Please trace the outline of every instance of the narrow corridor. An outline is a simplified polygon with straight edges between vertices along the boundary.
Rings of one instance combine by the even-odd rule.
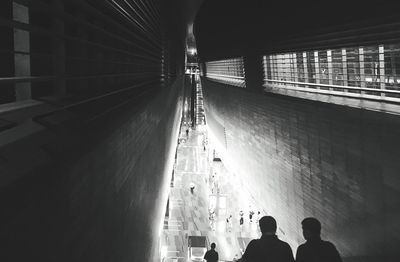
[[[161,243],[164,261],[190,261],[188,251],[188,236],[206,236],[208,248],[212,241],[216,243],[220,261],[230,261],[241,256],[250,240],[259,237],[259,231],[257,223],[258,210],[251,199],[249,192],[243,191],[234,174],[228,171],[214,149],[205,126],[198,124],[195,131],[183,123],[180,132],[179,139],[180,143],[177,150],[177,155],[169,198],[169,212],[165,219]],[[240,211],[242,211],[244,223],[240,227]],[[252,222],[250,222],[249,215],[250,211],[254,212]],[[190,186],[195,185],[192,193]],[[190,130],[187,137],[186,130]]]
[[[400,262],[400,57],[400,6],[386,0],[372,5],[362,1],[335,1],[328,4],[322,1],[150,0],[1,0],[0,5],[0,247],[0,262],[38,261],[43,262],[127,262],[171,262],[202,261],[204,252],[215,242],[220,261],[234,261],[239,258],[251,240],[260,236],[257,221],[260,216],[273,216],[277,222],[276,232],[279,239],[288,243],[295,254],[305,241],[302,222],[307,218],[314,218],[321,222],[320,238],[333,243],[344,262]]]

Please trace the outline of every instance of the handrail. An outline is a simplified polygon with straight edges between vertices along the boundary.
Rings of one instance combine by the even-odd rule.
[[[220,77],[233,78],[240,80],[244,80],[245,78],[246,77],[236,76],[227,75],[221,74],[217,74],[209,73],[208,72],[207,77],[211,78],[212,76],[216,77]]]
[[[116,48],[108,45],[101,44],[97,42],[92,41],[81,38],[53,32],[47,29],[42,28],[34,25],[21,23],[22,22],[8,20],[0,17],[0,25],[2,25],[20,29],[28,31],[32,33],[38,34],[50,37],[54,37],[54,36],[58,37],[62,39],[78,42],[96,47],[98,47],[112,51],[117,52],[131,56],[141,57],[145,57],[146,60],[151,60],[158,61],[155,56],[146,55],[148,56],[143,56],[120,48]],[[155,50],[160,50],[158,49],[152,49]]]
[[[206,77],[207,80],[219,83],[228,85],[237,87],[244,88],[246,87],[245,79],[244,78],[242,79],[226,78],[222,77]]]
[[[400,94],[400,90],[383,89],[377,88],[356,87],[340,85],[335,85],[316,83],[302,82],[292,81],[280,80],[268,79],[264,79],[264,82],[271,82],[282,83],[302,85],[312,86],[321,87],[335,88],[353,90],[361,91],[380,92],[389,93]],[[368,81],[363,81],[366,82]]]
[[[9,83],[9,82],[13,83],[30,82],[43,81],[47,81],[55,79],[58,76],[25,76],[23,77],[0,77],[0,83]]]
[[[146,52],[148,51],[133,41],[128,40],[122,37],[114,32],[110,32],[99,26],[88,22],[76,16],[71,15],[63,11],[58,10],[53,8],[47,4],[40,1],[35,1],[35,3],[29,7],[30,9],[43,11],[48,13],[55,14],[57,19],[64,19],[70,21],[74,23],[79,23],[80,26],[84,26],[89,29],[93,29],[119,41],[132,45],[141,49]],[[100,13],[96,13],[96,16],[101,17],[101,19],[109,23],[113,23],[114,26],[118,26],[120,30],[124,30],[124,34],[129,34],[133,36],[139,37],[131,32],[133,31],[128,30],[125,28],[121,28],[121,25],[117,23],[113,20],[106,16]],[[81,3],[77,2],[76,4],[79,4],[81,8],[86,8],[87,11],[89,7],[90,8],[95,9],[89,6],[83,7]],[[96,12],[97,11],[89,10],[92,12]],[[75,2],[77,1],[72,1]],[[139,39],[142,40],[144,39]]]
[[[266,92],[274,92],[274,90],[288,90],[300,92],[305,93],[310,93],[330,96],[339,97],[343,97],[356,99],[360,101],[365,100],[369,100],[378,102],[382,103],[383,102],[385,103],[400,104],[400,98],[384,96],[368,94],[356,93],[350,92],[346,92],[334,90],[319,89],[296,86],[297,85],[285,86],[278,85],[271,83],[273,84],[264,84],[265,89],[263,90]],[[374,92],[380,92],[385,90],[378,89]],[[342,101],[345,105],[351,105],[345,103]],[[307,82],[302,84],[307,85]],[[398,110],[396,108],[396,113]],[[317,99],[318,101],[321,99]],[[296,96],[298,95],[293,95]]]
[[[133,90],[133,89],[153,83],[155,83],[159,80],[150,80],[152,81],[143,82],[136,85],[121,89],[114,91],[101,95],[93,97],[65,106],[56,109],[50,112],[33,117],[33,121],[34,120],[40,123],[41,123],[41,119],[59,112],[66,111],[77,107],[83,105],[88,104],[92,102],[100,101],[102,99],[116,95],[121,94],[127,91]],[[144,93],[148,92],[147,88],[143,93]],[[111,109],[115,108],[117,106],[113,106]],[[108,107],[106,112],[110,111]],[[138,98],[141,96],[136,96],[134,97]]]
[[[87,79],[98,78],[116,77],[133,76],[137,76],[135,77],[141,76],[145,77],[150,75],[151,76],[157,72],[132,72],[134,73],[130,73],[108,74],[94,75],[72,76],[35,76],[13,77],[0,77],[0,82],[6,83],[10,82],[15,83],[25,82],[46,81],[52,80],[58,78],[63,78],[67,80]]]

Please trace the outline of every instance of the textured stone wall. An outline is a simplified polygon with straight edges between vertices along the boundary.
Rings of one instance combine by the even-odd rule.
[[[47,130],[42,133],[44,144],[36,150],[48,154],[51,159],[48,163],[31,171],[9,185],[0,188],[1,215],[0,219],[1,261],[153,261],[157,256],[159,231],[165,210],[169,183],[176,145],[182,105],[183,79],[179,78],[172,86],[160,89],[156,95],[137,105],[126,105],[122,110],[111,112],[91,126],[69,132],[67,128],[60,130]],[[2,165],[9,165],[7,152],[11,152],[13,145],[6,149],[1,147]],[[18,143],[30,143],[29,139]],[[12,167],[8,166],[7,170],[11,173]],[[22,157],[20,164],[24,164]]]
[[[392,115],[283,96],[253,92],[212,82],[202,78],[205,99],[206,115],[209,126],[225,150],[225,160],[242,180],[264,211],[277,219],[279,228],[278,233],[281,238],[289,242],[295,252],[299,243],[303,242],[300,223],[303,218],[315,215],[323,224],[323,237],[334,242],[343,256],[349,261],[394,261],[399,258],[400,230],[399,224],[400,218],[400,117]]]

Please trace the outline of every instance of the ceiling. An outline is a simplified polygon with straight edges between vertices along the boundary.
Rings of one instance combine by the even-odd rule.
[[[199,57],[204,61],[239,55],[249,52],[264,52],[269,49],[278,49],[281,42],[291,40],[294,44],[300,36],[313,36],[319,33],[342,30],[344,32],[349,24],[355,24],[361,21],[370,21],[371,26],[388,17],[398,16],[400,9],[389,2],[377,2],[373,5],[369,2],[357,0],[345,1],[341,0],[331,1],[294,1],[242,0],[205,0],[199,11],[195,20],[194,29]]]

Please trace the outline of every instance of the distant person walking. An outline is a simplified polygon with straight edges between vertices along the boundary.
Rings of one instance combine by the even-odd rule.
[[[214,231],[215,229],[215,217],[216,215],[214,210],[210,210],[209,213],[209,221],[211,229],[212,230]]]
[[[233,228],[232,214],[231,216],[230,214],[229,219],[229,232],[231,232]]]
[[[263,216],[259,221],[260,228],[262,235],[260,239],[253,239],[248,245],[242,257],[239,261],[244,262],[261,262],[265,261],[276,262],[294,262],[292,251],[290,247],[286,242],[279,240],[276,235],[276,231],[277,227],[276,221],[273,217],[269,216]]]
[[[192,182],[190,182],[190,190],[192,194],[194,194],[195,184]]]
[[[240,229],[242,230],[243,225],[244,221],[244,220],[243,216],[241,216],[239,221]]]
[[[328,262],[341,262],[342,260],[339,253],[334,245],[330,242],[322,240],[320,236],[321,228],[321,224],[316,218],[311,217],[305,218],[302,222],[303,235],[306,241],[306,242],[298,247],[296,255],[296,262],[317,262],[321,261]]]
[[[204,256],[204,259],[208,262],[218,262],[219,259],[218,252],[215,251],[216,245],[217,244],[213,243],[211,245],[211,249],[206,252]]]
[[[255,211],[250,210],[249,213],[249,222],[252,223],[254,212]]]
[[[241,231],[243,226],[244,220],[243,216],[244,214],[244,213],[241,209],[239,213],[240,216],[239,221],[240,229]]]
[[[226,231],[229,232],[231,231],[230,226],[230,217],[227,217],[226,220]]]
[[[188,138],[189,134],[189,129],[187,127],[186,131],[186,135]]]

